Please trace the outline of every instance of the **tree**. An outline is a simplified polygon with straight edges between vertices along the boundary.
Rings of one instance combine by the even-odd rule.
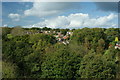
[[[24,57],[25,61],[25,63],[28,69],[28,73],[30,77],[32,77],[37,78],[35,77],[40,78],[41,74],[41,63],[42,63],[45,52],[45,50],[46,46],[50,45],[46,43],[46,41],[39,40],[38,42],[34,43],[33,47],[32,45],[33,53],[31,53],[28,55]]]
[[[104,79],[115,78],[116,76],[116,66],[114,62],[110,61],[107,61],[104,57],[103,58],[101,54],[97,54],[96,56],[95,52],[91,51],[90,53],[85,56],[84,57],[81,63],[80,68],[78,72],[80,74],[81,78],[106,78]]]
[[[112,29],[94,28],[89,28],[77,29],[73,30],[73,35],[69,38],[71,38],[68,45],[65,45],[61,43],[57,43],[56,39],[52,36],[55,34],[46,34],[42,33],[25,35],[23,33],[21,36],[21,31],[25,32],[23,31],[25,30],[34,33],[39,30],[37,29],[39,28],[29,28],[28,30],[23,28],[4,28],[3,33],[2,56],[4,70],[3,75],[7,78],[14,78],[18,77],[23,78],[57,78],[66,79],[71,78],[69,79],[80,78],[104,78],[106,79],[118,77],[120,73],[117,68],[119,68],[119,50],[114,49],[115,43],[116,43],[114,40],[116,36],[117,35],[119,39],[118,31],[119,33],[118,29],[110,28]],[[66,31],[69,31],[69,29],[51,29],[54,31],[63,32],[63,34],[66,34]],[[113,46],[108,48],[109,43]],[[46,29],[44,30],[48,30],[50,29]]]
[[[96,52],[98,53],[102,53],[101,54],[104,52],[105,46],[105,41],[103,39],[99,39],[101,40],[98,40],[98,44]]]
[[[71,40],[78,43],[79,44],[81,44],[85,42],[85,39],[89,40],[89,42],[91,46],[91,48],[97,49],[96,48],[96,44],[98,41],[98,40],[102,38],[103,39],[105,39],[104,29],[100,28],[82,28],[84,29],[80,29],[74,30],[73,35],[71,38]]]
[[[60,29],[61,33],[64,35],[66,35],[67,31],[69,31],[69,29]]]
[[[31,44],[28,43],[28,40],[29,36],[27,35],[23,36],[16,36],[11,39],[8,41],[4,43],[3,44],[3,60],[9,61],[16,64],[18,66],[18,70],[21,77],[22,75],[22,77],[26,75],[25,72],[27,72],[26,65],[25,66],[24,56],[25,56],[31,53],[32,51]]]
[[[45,31],[51,30],[51,28],[43,27],[42,30],[47,30]]]
[[[31,30],[41,30],[41,28],[36,27],[32,27]]]
[[[90,43],[88,39],[89,38],[85,38],[84,47],[85,45],[86,50],[90,49],[91,47],[90,48]]]
[[[24,35],[24,29],[22,29],[22,28],[18,26],[19,27],[14,27],[11,32],[12,35],[15,36],[20,36]]]
[[[119,41],[117,36],[116,38],[115,36],[115,42],[118,42]]]
[[[40,77],[45,78],[64,78],[62,79],[67,78],[75,78],[76,76],[76,71],[79,67],[79,64],[77,63],[80,63],[81,59],[80,55],[78,55],[74,53],[69,52],[67,49],[68,48],[64,48],[67,46],[62,46],[62,48],[60,48],[57,50],[55,52],[46,54],[46,58],[44,62],[43,62],[41,66],[42,72],[42,76]]]
[[[3,61],[2,64],[2,71],[3,69],[2,74],[2,78],[17,78],[18,76],[17,70],[17,66],[14,64],[9,62]]]
[[[34,35],[30,35],[30,37],[29,42],[32,43],[36,43],[40,40],[45,41],[48,43],[54,44],[55,43],[56,43],[55,37],[51,36],[53,35],[40,34],[32,34]]]
[[[2,39],[5,41],[9,40],[7,38],[7,34],[10,34],[12,28],[4,27],[2,29]]]
[[[110,28],[106,30],[105,30],[104,34],[105,33],[107,37],[106,38],[108,42],[108,43],[114,41],[115,37],[118,37],[119,35],[119,29],[115,28]]]

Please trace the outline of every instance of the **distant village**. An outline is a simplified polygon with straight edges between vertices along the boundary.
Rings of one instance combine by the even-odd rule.
[[[21,35],[22,33],[25,34],[31,35],[34,34],[42,34],[53,35],[55,38],[57,42],[61,44],[61,43],[65,45],[69,44],[71,39],[70,37],[73,35],[74,28],[73,30],[68,30],[70,29],[66,30],[68,29],[63,29],[63,32],[61,28],[61,30],[59,29],[54,29],[46,28],[46,27],[42,29],[38,28],[27,28],[25,29],[24,27],[24,30],[21,34],[20,32]],[[109,44],[109,48],[114,47],[115,49],[119,49],[120,51],[120,42],[118,38],[119,37],[115,37],[115,41],[113,41],[114,44],[112,44],[112,42]],[[22,28],[16,27],[17,28],[22,29],[23,30]]]
[[[37,34],[41,33],[51,35],[53,35],[56,39],[58,43],[63,43],[65,45],[69,44],[70,38],[73,34],[73,32],[71,31],[67,31],[66,34],[62,34],[61,30],[59,33],[59,31],[55,31],[47,30],[49,31],[45,30],[35,31],[34,32],[32,31],[26,30],[25,34]],[[120,49],[120,43],[118,39],[118,37],[116,37],[115,40],[116,43],[114,47],[116,48],[114,49]],[[108,46],[111,47],[113,45]]]
[[[37,34],[42,33],[50,35],[53,35],[56,39],[58,43],[62,43],[66,45],[69,44],[70,38],[73,34],[73,32],[71,31],[67,31],[66,34],[62,34],[61,30],[60,32],[56,31],[47,30],[49,31],[45,30],[35,31],[31,31],[27,30],[26,29],[25,34],[30,34],[28,35],[33,34]]]

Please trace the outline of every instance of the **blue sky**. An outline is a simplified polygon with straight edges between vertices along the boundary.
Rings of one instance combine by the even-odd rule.
[[[117,18],[118,13],[117,10],[117,3],[111,2],[102,2],[104,3],[99,2],[93,3],[95,2],[3,2],[2,5],[2,22],[3,26],[7,26],[12,27],[20,25],[20,26],[27,27],[42,27],[59,28],[73,28],[94,27],[106,27],[104,28],[113,27],[118,27]]]

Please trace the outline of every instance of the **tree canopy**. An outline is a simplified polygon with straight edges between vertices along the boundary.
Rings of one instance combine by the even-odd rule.
[[[4,27],[2,31],[3,35],[2,36],[2,43],[3,41],[2,48],[3,70],[2,75],[3,73],[3,78],[45,78],[50,79],[48,78],[65,79],[71,79],[92,78],[104,78],[105,80],[110,79],[119,78],[120,73],[119,69],[118,69],[120,65],[119,64],[120,59],[119,58],[120,54],[120,50],[114,48],[117,42],[119,42],[120,36],[118,33],[120,32],[120,29],[116,28],[111,28],[107,29],[101,28],[86,28],[70,30],[68,29],[53,29],[45,27],[43,29],[41,28],[33,28],[27,29],[19,27],[12,28]],[[60,37],[61,36],[65,36],[68,32],[73,32],[73,33],[70,37],[69,42],[68,44],[64,44],[55,37],[56,35],[60,35],[57,33],[61,33]],[[46,34],[45,35],[44,31],[50,31],[50,33]],[[41,31],[42,29],[43,33],[38,33],[38,31]],[[27,32],[32,32],[29,34],[25,33]],[[117,37],[117,41],[115,41],[116,36]]]

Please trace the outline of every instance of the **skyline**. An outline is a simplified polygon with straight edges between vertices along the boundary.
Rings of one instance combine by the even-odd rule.
[[[79,28],[87,27],[91,28],[96,27],[106,28],[110,28],[112,27],[117,28],[118,26],[118,15],[117,2],[2,2],[2,20],[3,26],[7,26],[12,27],[20,25],[20,26],[27,27],[42,27],[59,28],[70,28],[68,29]]]

